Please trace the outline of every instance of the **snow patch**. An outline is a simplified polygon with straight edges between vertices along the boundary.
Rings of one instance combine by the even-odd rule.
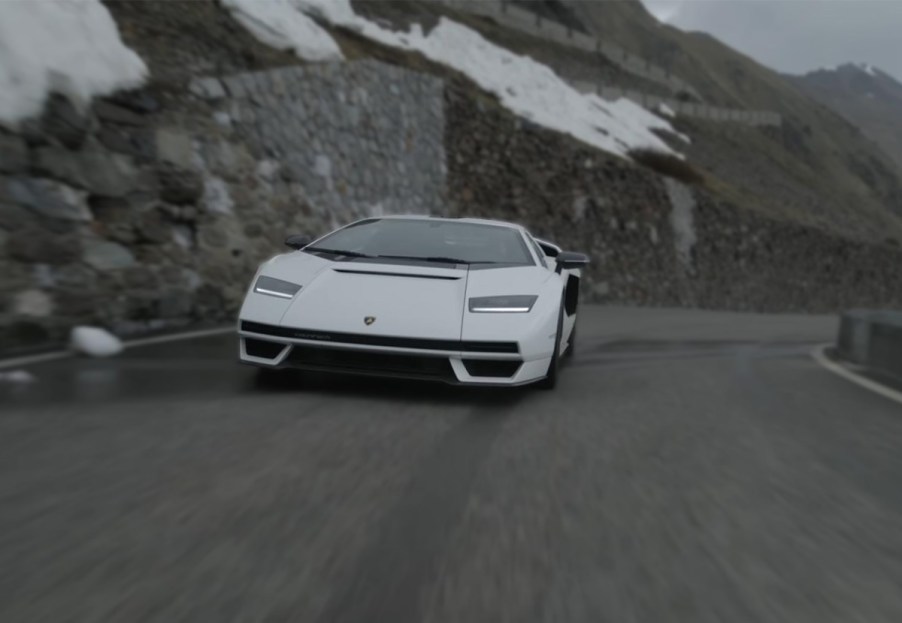
[[[497,95],[504,106],[513,112],[542,126],[568,134],[598,148],[623,156],[633,149],[653,149],[679,156],[651,130],[673,131],[668,122],[627,99],[609,102],[594,94],[582,94],[559,77],[548,67],[528,57],[515,54],[488,41],[471,29],[444,17],[427,36],[417,24],[407,33],[391,31],[355,14],[348,0],[293,0],[294,5],[329,22],[356,30],[364,36],[386,45],[419,52],[428,58],[462,72],[484,89]]]
[[[675,118],[676,114],[674,110],[669,106],[665,103],[661,103],[657,108],[658,112],[663,115],[670,118]]]
[[[14,384],[26,384],[34,382],[36,379],[32,374],[24,370],[13,370],[15,371],[0,372],[0,383],[4,382]]]
[[[64,2],[20,1],[0,1],[0,122],[12,125],[40,113],[49,92],[58,91],[81,103],[87,103],[94,95],[105,95],[121,89],[135,88],[143,83],[148,75],[147,67],[137,54],[122,43],[116,24],[107,9],[99,0],[71,0]]]
[[[240,23],[251,32],[253,36],[263,43],[275,48],[291,50],[302,59],[310,61],[324,61],[341,60],[343,56],[338,45],[331,36],[312,19],[300,11],[298,3],[292,0],[223,0],[223,4]]]
[[[73,329],[70,335],[70,344],[72,349],[79,353],[94,357],[109,357],[120,353],[123,349],[123,345],[119,339],[102,328],[82,326]]]
[[[865,63],[858,65],[864,72],[873,77],[877,77],[877,73],[872,65]]]

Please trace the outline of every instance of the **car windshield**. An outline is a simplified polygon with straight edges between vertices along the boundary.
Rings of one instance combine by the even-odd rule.
[[[534,265],[533,260],[520,232],[514,228],[485,224],[426,219],[372,219],[350,225],[316,242],[308,251],[346,252],[350,255],[360,255],[372,257],[434,261],[457,261],[477,264]]]

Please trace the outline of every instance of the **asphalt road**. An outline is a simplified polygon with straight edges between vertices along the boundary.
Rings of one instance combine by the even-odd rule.
[[[295,388],[266,392],[253,387],[251,370],[236,365],[234,339],[221,337],[134,349],[114,361],[65,360],[32,367],[38,381],[28,386],[0,385],[0,622],[342,622],[409,623],[592,622],[902,622],[902,406],[830,374],[808,356],[813,345],[831,340],[837,323],[830,318],[583,307],[578,351],[555,392],[476,390],[403,382],[308,376]]]

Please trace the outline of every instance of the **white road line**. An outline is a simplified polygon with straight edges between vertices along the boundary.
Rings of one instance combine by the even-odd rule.
[[[201,338],[237,332],[236,326],[230,326],[210,329],[191,331],[181,333],[157,336],[124,341],[123,344],[126,349],[163,343]],[[32,355],[0,360],[0,370],[37,364],[71,357],[75,354],[71,351],[55,351],[55,352]]]
[[[72,352],[62,351],[54,352],[37,355],[25,356],[9,359],[0,360],[0,370],[31,365],[66,358],[72,356]]]
[[[845,367],[831,360],[826,356],[825,351],[830,345],[826,344],[816,347],[811,353],[812,358],[823,367],[832,372],[856,384],[902,405],[902,393],[856,373]]]
[[[124,342],[125,347],[129,348],[169,342],[200,338],[231,333],[237,333],[237,326],[233,326],[202,330],[193,331],[182,333],[144,338],[141,338]]]

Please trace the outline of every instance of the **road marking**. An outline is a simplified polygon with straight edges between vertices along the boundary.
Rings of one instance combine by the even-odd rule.
[[[825,351],[830,345],[826,344],[816,347],[811,353],[812,358],[823,367],[832,372],[858,385],[900,404],[902,404],[902,393],[856,373],[839,364],[835,363],[826,356]]]
[[[123,345],[126,349],[176,341],[195,339],[236,332],[236,328],[233,326],[199,330],[123,341]],[[66,350],[0,360],[0,370],[16,367],[27,366],[73,357],[76,353]]]

